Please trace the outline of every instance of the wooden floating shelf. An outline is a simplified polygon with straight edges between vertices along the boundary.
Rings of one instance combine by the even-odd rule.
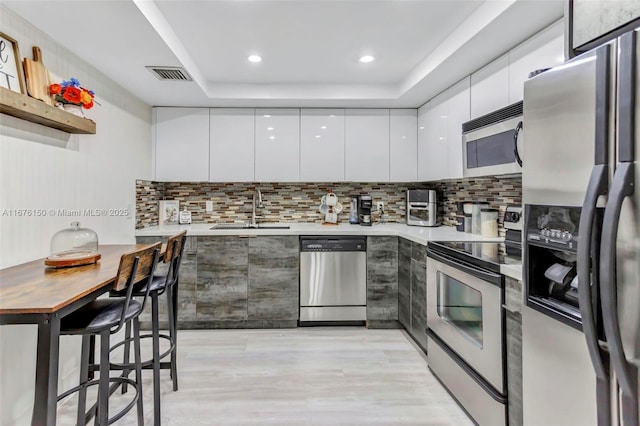
[[[89,119],[80,117],[53,106],[48,105],[37,99],[0,87],[0,112],[25,120],[63,131],[68,133],[79,134],[96,134],[96,123]]]

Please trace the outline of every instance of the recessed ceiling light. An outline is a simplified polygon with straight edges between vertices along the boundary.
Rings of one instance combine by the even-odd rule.
[[[420,130],[424,130],[426,128],[424,126],[420,126],[419,128]]]
[[[321,130],[322,128],[323,130],[328,128],[326,127],[328,126],[321,126]]]
[[[368,63],[372,62],[375,58],[373,56],[369,55],[364,55],[366,56],[363,56],[358,60],[362,63]]]
[[[262,116],[265,118],[269,118],[272,116],[267,114]]]
[[[254,63],[258,63],[262,61],[262,57],[258,55],[251,55],[247,58],[250,62]]]
[[[268,132],[269,131],[273,131],[275,129],[272,127],[267,127]]]
[[[402,136],[402,139],[406,139],[406,136]]]
[[[274,140],[275,138],[275,136],[269,136],[269,139]]]
[[[315,135],[315,138],[319,138],[322,136],[318,135]]]

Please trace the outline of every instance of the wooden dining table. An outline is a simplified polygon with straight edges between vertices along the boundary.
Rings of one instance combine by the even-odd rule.
[[[150,244],[127,244],[123,245],[100,245],[98,250],[102,257],[96,264],[58,269],[45,267],[43,258],[30,262],[0,270],[0,325],[15,324],[38,324],[35,388],[35,397],[31,425],[36,426],[54,426],[56,422],[60,324],[61,318],[90,302],[111,289],[116,277],[121,256],[126,253],[145,248]]]

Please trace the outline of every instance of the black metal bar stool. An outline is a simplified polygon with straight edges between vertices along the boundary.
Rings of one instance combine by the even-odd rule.
[[[160,369],[169,369],[173,384],[173,390],[178,391],[177,362],[177,292],[179,271],[186,241],[186,230],[168,238],[164,262],[168,267],[166,275],[156,275],[149,281],[134,285],[133,297],[143,296],[148,293],[151,299],[152,330],[150,334],[141,334],[139,339],[152,338],[152,358],[142,362],[142,369],[153,369],[154,413],[154,425],[161,425],[160,380]],[[125,330],[125,339],[112,347],[112,351],[119,347],[124,346],[123,364],[111,363],[111,369],[122,370],[125,378],[135,367],[129,360],[131,337],[131,327],[127,326]],[[169,334],[160,334],[159,309],[159,296],[167,294],[167,307]],[[160,338],[169,341],[169,348],[163,353],[159,354]],[[171,355],[170,362],[161,362],[167,355]],[[121,296],[121,292],[113,291],[111,296]],[[126,393],[126,385],[122,385],[122,391]]]
[[[61,320],[60,335],[82,335],[80,384],[58,396],[58,401],[75,392],[79,392],[77,415],[77,425],[84,425],[93,413],[94,408],[85,413],[87,388],[93,385],[98,385],[97,413],[95,423],[101,426],[105,426],[120,419],[136,405],[138,425],[143,425],[142,366],[140,351],[140,327],[138,318],[143,309],[149,290],[144,294],[141,302],[132,298],[134,283],[151,283],[158,260],[162,244],[158,243],[144,249],[125,254],[121,258],[114,288],[124,293],[122,298],[106,298],[94,300]],[[125,324],[129,328],[133,323],[136,381],[125,377],[110,377],[109,353],[110,349],[110,335],[118,332]],[[136,394],[130,403],[115,415],[109,418],[109,405],[110,383],[114,383],[115,387],[126,384],[135,386]],[[89,380],[89,371],[94,366],[90,365],[90,340],[97,335],[100,336],[100,347],[99,380]]]

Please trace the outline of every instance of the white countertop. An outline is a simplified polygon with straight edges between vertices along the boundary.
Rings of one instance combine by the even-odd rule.
[[[280,225],[288,225],[291,229],[236,229],[230,230],[212,229],[213,223],[200,223],[199,224],[154,226],[136,230],[135,236],[168,236],[173,235],[183,230],[187,230],[187,236],[214,236],[237,235],[356,235],[379,236],[398,236],[425,245],[429,241],[470,241],[501,242],[504,238],[489,238],[462,232],[456,231],[455,227],[444,226],[434,227],[419,227],[396,223],[384,224],[375,224],[371,226],[365,226],[346,224],[342,224],[330,226],[314,223],[284,223]]]

